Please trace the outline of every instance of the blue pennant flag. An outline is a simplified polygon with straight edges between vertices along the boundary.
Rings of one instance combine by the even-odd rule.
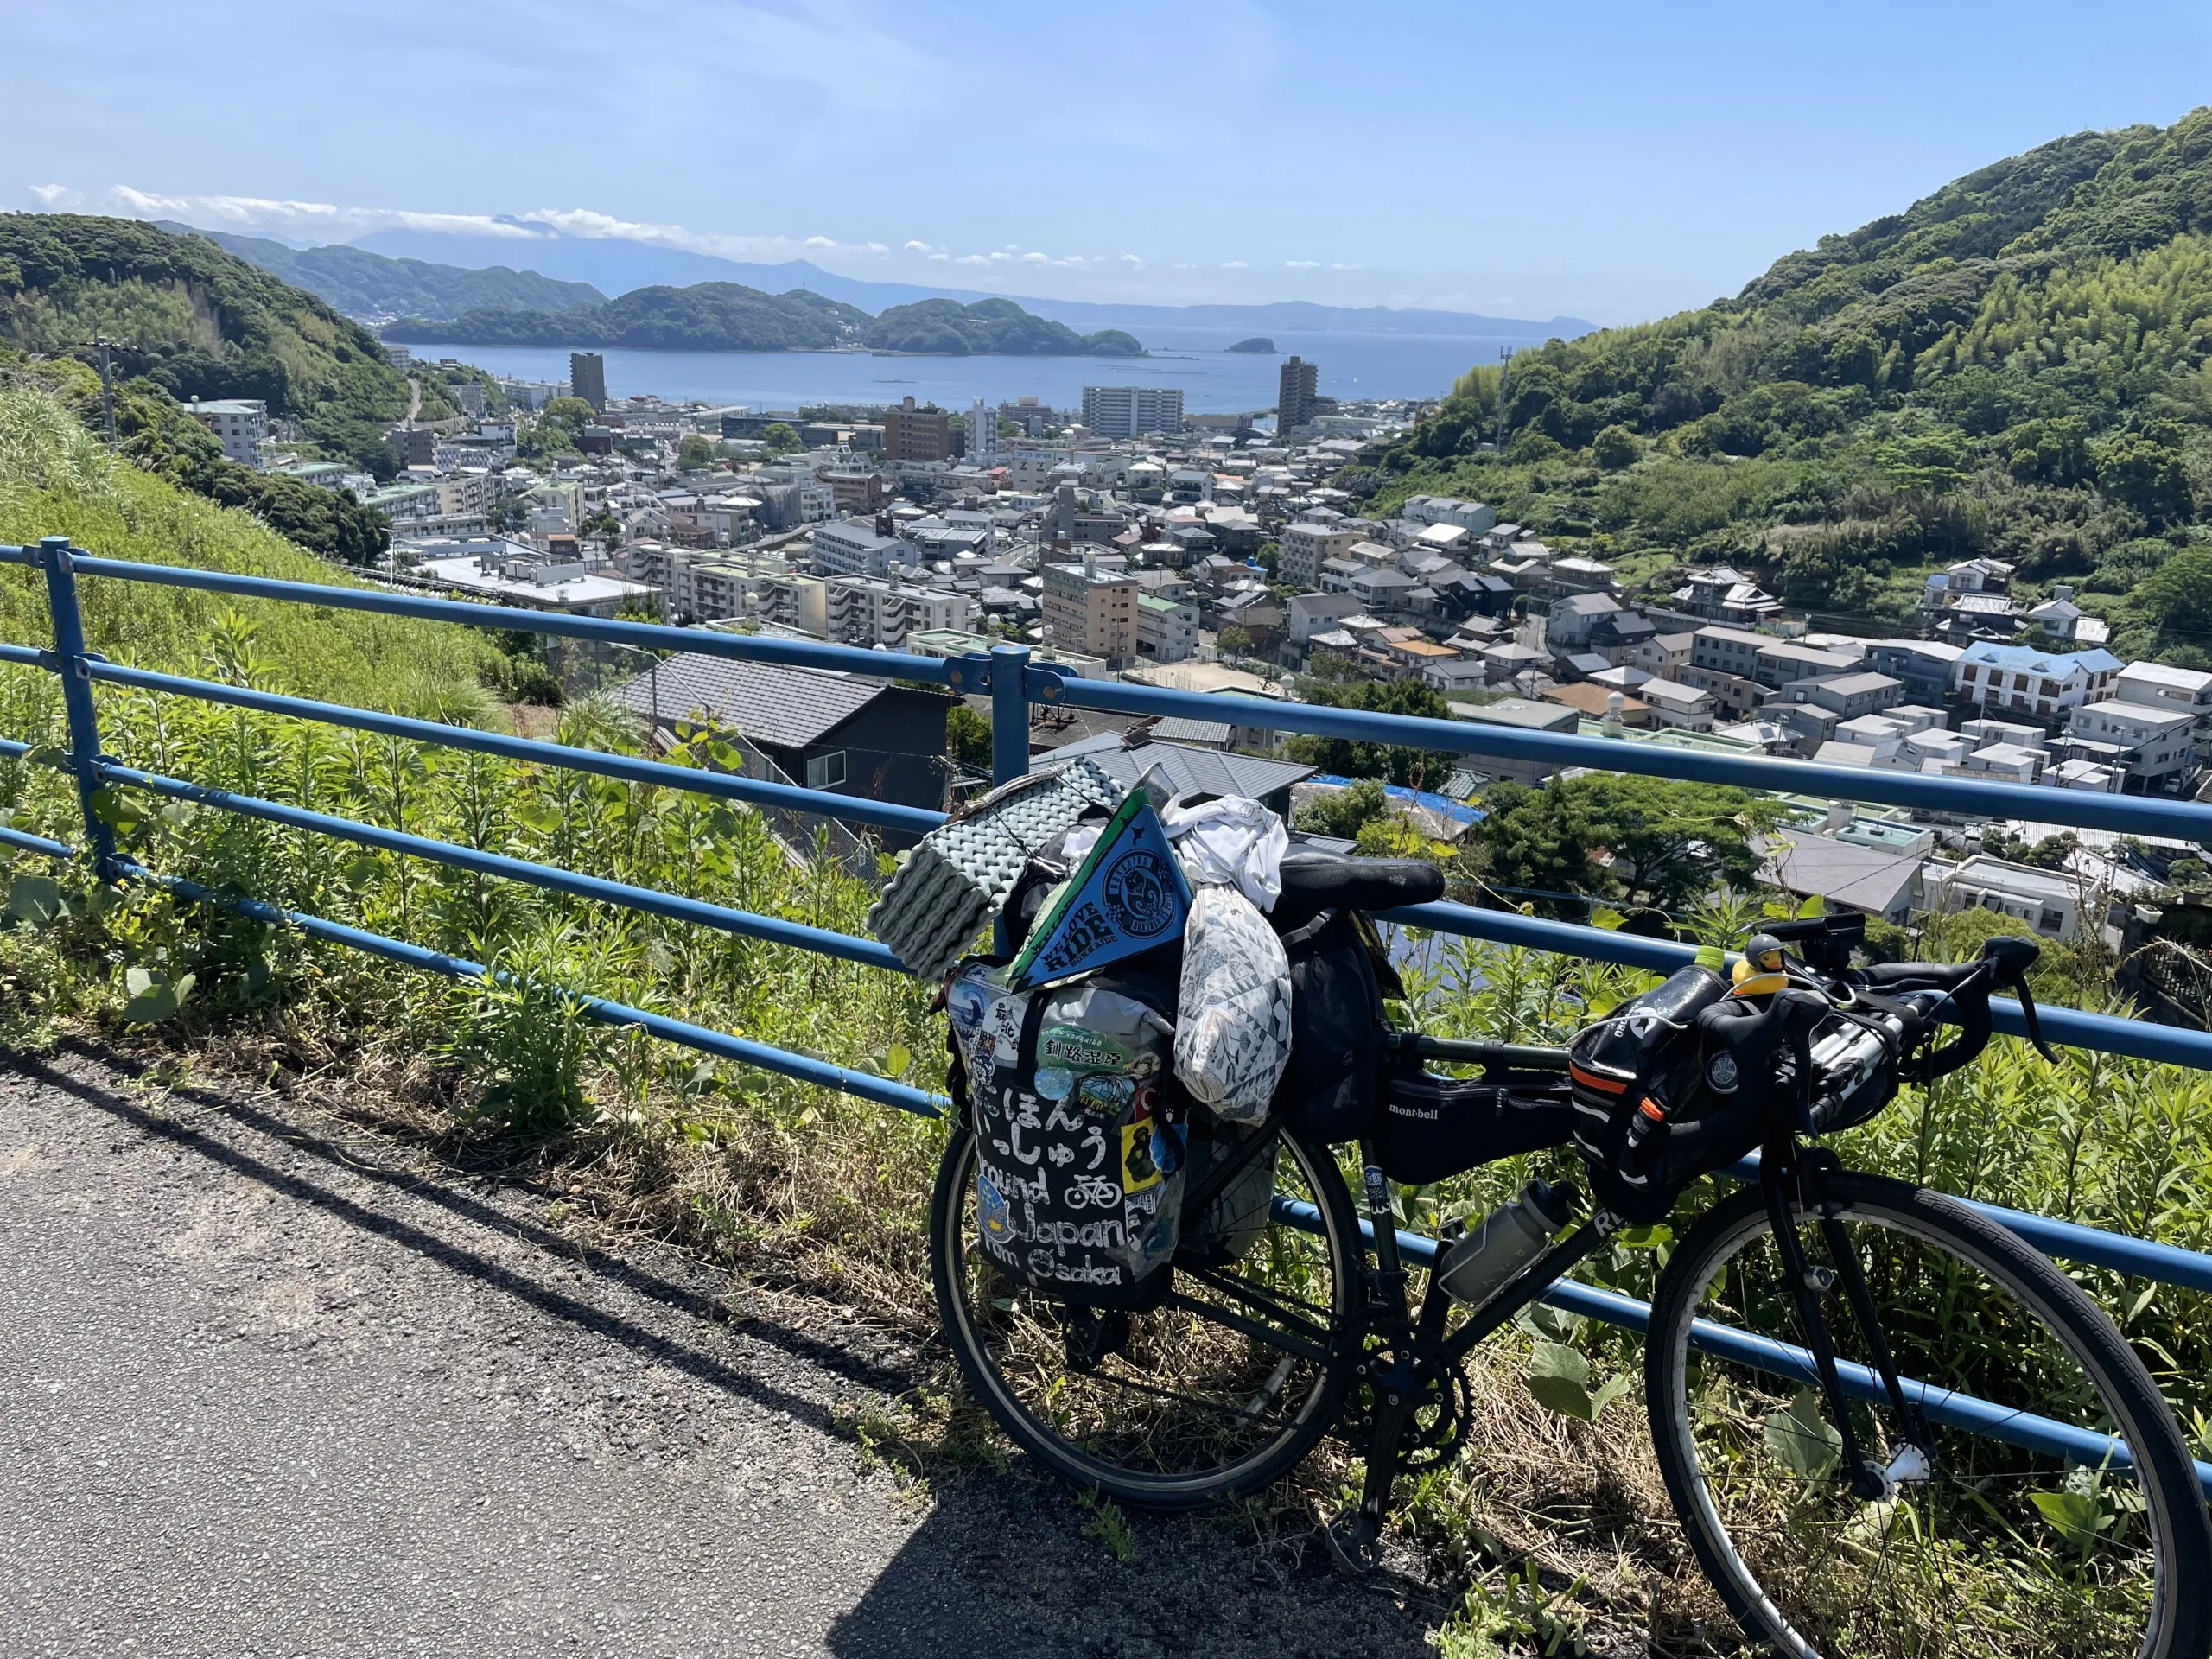
[[[1085,972],[1180,938],[1191,903],[1190,890],[1153,804],[1143,790],[1132,788],[1082,863],[1038,920],[1007,975],[1009,989],[1019,990]]]

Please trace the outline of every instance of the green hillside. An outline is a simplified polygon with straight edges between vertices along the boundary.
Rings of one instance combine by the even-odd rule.
[[[388,476],[397,465],[383,429],[409,410],[408,382],[389,366],[375,338],[316,297],[286,284],[198,236],[178,237],[145,222],[71,214],[0,214],[0,341],[35,353],[93,358],[81,345],[97,334],[127,343],[115,353],[119,376],[146,376],[175,397],[258,397],[327,453]],[[441,400],[424,413],[450,413]]]
[[[476,270],[385,256],[343,244],[299,249],[270,240],[157,220],[162,228],[178,234],[200,236],[290,285],[314,293],[346,316],[372,321],[409,316],[449,318],[478,308],[553,310],[606,303],[606,296],[588,283],[561,281],[499,264]]]
[[[740,351],[820,350],[853,342],[869,321],[867,313],[802,289],[776,296],[734,283],[707,283],[684,287],[657,286],[632,290],[610,302],[556,311],[496,308],[472,309],[447,322],[410,317],[381,330],[385,340],[459,344]]]
[[[1127,356],[1141,355],[1143,348],[1135,338],[1121,330],[1108,329],[1084,336],[1066,325],[1033,315],[1011,300],[994,297],[964,305],[948,298],[934,298],[886,309],[866,328],[862,341],[872,348],[932,354],[1084,355]]]
[[[474,722],[485,714],[484,677],[497,671],[497,652],[473,631],[354,612],[226,598],[184,590],[87,578],[81,588],[88,643],[113,658],[157,669],[200,674],[225,614],[245,618],[257,632],[254,648],[276,689],[323,699]],[[247,512],[226,508],[109,454],[55,396],[21,378],[0,386],[0,543],[27,544],[46,535],[68,535],[77,545],[113,558],[174,563],[328,585],[353,585],[349,578],[272,531]],[[44,593],[38,572],[0,566],[0,639],[42,645],[48,639]]]
[[[2212,590],[2212,109],[2170,127],[2077,135],[1979,170],[1896,214],[1784,257],[1733,298],[1639,327],[1605,330],[1476,369],[1362,484],[1382,509],[1417,491],[1477,496],[1553,541],[1578,544],[1657,588],[1684,562],[1753,565],[1792,602],[1840,621],[1894,626],[1908,615],[1927,568],[1980,551],[2017,562],[2031,586],[2065,582],[2115,625],[2115,645],[2182,662],[2211,660],[2212,621],[2196,596]]]

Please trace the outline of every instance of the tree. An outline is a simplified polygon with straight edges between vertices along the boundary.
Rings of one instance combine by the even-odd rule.
[[[1641,449],[1633,431],[1624,425],[1614,424],[1600,429],[1592,442],[1592,458],[1597,467],[1608,471],[1618,471],[1632,465],[1640,457]]]
[[[955,702],[948,710],[946,721],[947,751],[956,763],[963,767],[988,774],[992,767],[992,735],[989,722],[964,702]]]
[[[802,448],[803,443],[798,432],[787,423],[773,422],[762,431],[761,440],[772,454],[781,454]]]
[[[1232,624],[1220,630],[1217,639],[1217,650],[1224,658],[1233,661],[1249,655],[1253,647],[1253,641],[1248,631],[1239,625]]]
[[[679,446],[677,458],[677,467],[685,470],[704,469],[711,466],[715,458],[715,445],[702,435],[694,433],[684,435]]]
[[[1366,825],[1388,815],[1388,798],[1381,781],[1363,779],[1348,789],[1328,791],[1297,817],[1295,828],[1303,832],[1345,840],[1357,840]]]
[[[2197,543],[2175,554],[2139,583],[2132,596],[2137,609],[2159,626],[2197,626],[2212,611],[2212,546]]]
[[[2120,434],[2092,447],[2098,483],[2106,494],[2141,513],[2155,525],[2186,522],[2191,505],[2187,463],[2181,447],[2179,430],[2171,423],[2158,422],[2140,431]]]
[[[1780,822],[1782,804],[1744,791],[1656,779],[1595,773],[1555,780],[1541,790],[1502,784],[1484,796],[1485,819],[1476,830],[1497,880],[1503,886],[1619,899],[1667,911],[1681,910],[1719,887],[1747,887],[1758,880],[1761,860],[1754,841]]]
[[[550,401],[541,413],[540,423],[559,428],[572,438],[582,431],[582,428],[595,418],[595,412],[586,400],[575,397],[563,397]]]
[[[1440,782],[1459,765],[1455,753],[1330,737],[1300,736],[1292,740],[1288,749],[1293,757],[1329,773],[1352,778],[1377,778],[1419,787]],[[1310,703],[1447,721],[1452,718],[1451,706],[1435,690],[1416,682],[1330,681],[1309,678],[1301,683],[1300,696]]]

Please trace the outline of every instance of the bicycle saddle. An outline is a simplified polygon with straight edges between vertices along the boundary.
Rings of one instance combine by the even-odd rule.
[[[1323,851],[1304,850],[1286,854],[1281,863],[1281,890],[1269,918],[1278,932],[1292,931],[1325,910],[1348,908],[1370,912],[1432,901],[1442,897],[1446,884],[1441,867],[1421,859],[1390,860],[1344,855]]]

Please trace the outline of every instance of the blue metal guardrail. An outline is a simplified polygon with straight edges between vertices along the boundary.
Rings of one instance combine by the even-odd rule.
[[[92,556],[51,537],[34,548],[0,546],[0,560],[42,572],[54,640],[52,650],[0,643],[0,662],[52,671],[60,679],[69,746],[61,763],[73,776],[84,813],[85,849],[0,827],[0,846],[66,861],[84,857],[107,879],[140,881],[429,972],[480,980],[485,966],[331,920],[224,894],[118,855],[93,798],[109,786],[137,789],[467,870],[898,972],[904,965],[878,942],[371,825],[123,766],[102,753],[93,689],[102,683],[200,700],[917,835],[944,821],[939,812],[379,713],[117,664],[86,649],[77,582],[85,575],[219,594],[919,682],[991,697],[994,783],[1027,772],[1031,704],[1217,721],[1219,697],[1067,676],[1009,645],[969,658],[940,659],[817,643],[485,606],[378,589],[334,587]],[[2212,805],[1818,766],[1261,699],[1240,700],[1238,722],[1272,729],[1794,793],[2168,836],[2212,844]],[[938,1116],[943,1100],[908,1085],[594,996],[582,1003],[590,1016],[729,1060],[925,1116]],[[1384,913],[1387,919],[1449,933],[1665,971],[1693,958],[1691,946],[1442,901]],[[1976,1205],[2051,1255],[2196,1291],[2212,1291],[2212,1256],[1987,1204]],[[2140,1058],[2212,1070],[2212,1035],[2061,1008],[2042,1010],[2045,1034],[2059,1043]],[[1640,1331],[1649,1307],[1620,1294],[1569,1281],[1547,1299],[1567,1310]],[[1700,1342],[1796,1376],[1803,1355],[1715,1326]],[[1929,1408],[1975,1433],[2001,1429],[1984,1403],[1930,1391]],[[2071,1429],[2038,1422],[2005,1435],[2042,1450],[2097,1451],[2063,1441]],[[2025,1034],[2018,1004],[1999,1002],[1998,1029]],[[1406,1252],[1425,1261],[1430,1243],[1402,1234]],[[28,744],[0,738],[0,757],[24,758]],[[2212,1494],[2212,1465],[2199,1463],[2200,1479]]]

